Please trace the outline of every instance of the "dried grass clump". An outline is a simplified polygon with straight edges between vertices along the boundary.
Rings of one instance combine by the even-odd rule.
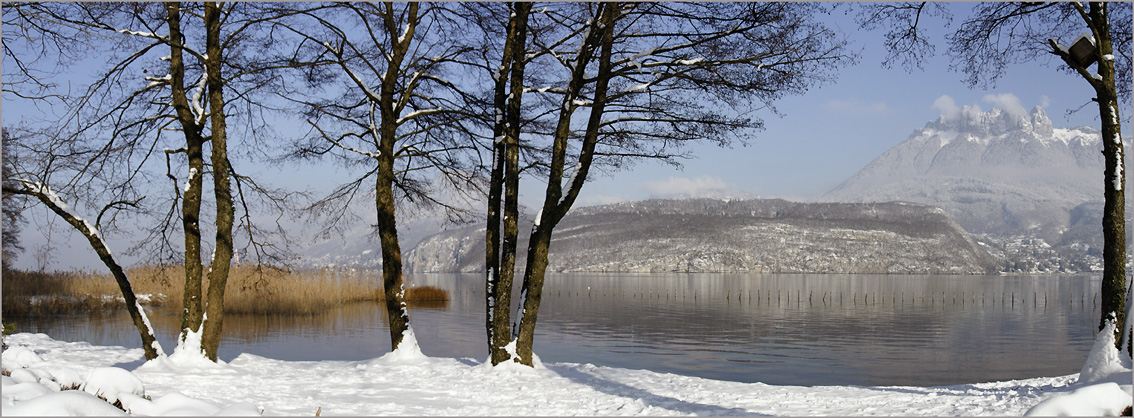
[[[370,271],[340,268],[323,268],[286,271],[281,269],[257,269],[253,267],[238,267],[231,269],[225,299],[225,312],[240,314],[312,314],[344,303],[381,300],[373,289],[380,287],[381,280],[380,275]]]
[[[225,312],[233,314],[257,314],[310,315],[345,303],[383,300],[381,272],[333,267],[294,270],[250,265],[231,267],[225,294]],[[124,306],[117,284],[109,275],[84,272],[39,273],[8,271],[3,278],[3,316],[17,316],[112,312]],[[178,309],[182,308],[185,281],[183,266],[151,266],[134,267],[126,271],[134,292],[143,304],[153,305],[168,304]],[[433,286],[409,287],[406,292],[406,301],[425,302],[443,302],[449,299],[448,291]],[[209,285],[206,273],[204,289]]]
[[[419,287],[413,287],[406,290],[405,300],[409,301],[447,301],[450,299],[447,291],[433,286],[421,286]]]

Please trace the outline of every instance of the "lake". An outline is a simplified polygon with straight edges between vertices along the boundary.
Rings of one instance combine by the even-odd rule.
[[[545,362],[570,362],[698,376],[714,379],[782,385],[897,385],[932,386],[1064,375],[1078,372],[1090,350],[1097,321],[1100,276],[978,276],[801,274],[769,275],[725,274],[554,274],[547,277],[534,351]],[[355,303],[312,316],[227,316],[219,356],[226,361],[243,352],[286,360],[363,360],[377,357],[390,350],[384,309],[375,303]],[[441,306],[410,306],[412,322],[424,354],[440,357],[487,359],[483,274],[428,274],[409,277],[410,285],[432,285],[451,291],[452,300]],[[140,341],[125,313],[100,317],[74,316],[16,319],[18,332],[43,332],[58,340],[138,347]],[[172,351],[180,318],[175,309],[161,308],[150,312],[164,350]]]

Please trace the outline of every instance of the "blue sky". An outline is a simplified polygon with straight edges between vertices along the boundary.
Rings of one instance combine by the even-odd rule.
[[[1044,56],[1032,62],[1009,67],[992,89],[970,89],[962,80],[963,74],[949,70],[950,59],[943,54],[947,47],[942,29],[933,34],[938,54],[923,63],[924,70],[905,71],[898,66],[888,69],[883,67],[882,33],[856,31],[852,18],[840,15],[834,18],[844,30],[850,32],[854,48],[863,48],[858,64],[844,67],[837,73],[837,80],[800,96],[787,97],[776,106],[784,116],[763,114],[766,128],[746,147],[721,148],[710,146],[697,147],[696,159],[685,161],[683,171],[658,163],[642,163],[631,171],[591,179],[581,194],[580,204],[592,204],[666,196],[665,190],[681,193],[696,192],[696,187],[743,192],[766,198],[774,197],[805,201],[814,199],[837,186],[886,150],[907,138],[913,131],[942,114],[933,104],[946,95],[958,106],[977,105],[986,110],[1002,106],[996,103],[1015,98],[1026,109],[1042,105],[1056,127],[1098,125],[1098,107],[1092,103],[1069,117],[1065,113],[1089,103],[1094,94],[1089,85],[1078,76],[1061,72],[1057,58]],[[1129,109],[1123,109],[1125,118],[1123,134],[1129,137]],[[956,14],[968,9],[970,4],[949,4]]]
[[[704,144],[691,146],[694,159],[684,160],[682,170],[660,162],[642,161],[625,170],[608,173],[592,173],[576,204],[581,206],[712,192],[720,192],[803,201],[812,200],[835,187],[885,151],[942,114],[933,104],[946,95],[958,106],[977,105],[986,110],[998,107],[989,97],[1016,99],[1025,109],[1043,105],[1056,127],[1098,125],[1097,108],[1093,104],[1068,117],[1065,113],[1089,103],[1094,91],[1080,77],[1062,72],[1056,67],[1063,64],[1053,56],[1043,56],[1032,62],[1009,67],[992,89],[970,89],[962,82],[963,74],[949,70],[950,59],[943,54],[947,47],[941,19],[924,20],[939,53],[922,63],[923,69],[908,72],[898,66],[884,69],[883,33],[859,31],[852,14],[835,11],[830,20],[850,36],[851,50],[860,51],[859,62],[836,71],[834,80],[801,96],[787,96],[775,105],[783,117],[767,112],[756,114],[765,121],[765,126],[747,146],[720,147]],[[525,180],[521,186],[521,204],[536,209],[541,205],[545,186],[537,180]],[[299,180],[322,176],[318,173],[337,173],[333,167],[312,168],[308,171],[284,170],[274,174]],[[949,4],[958,23],[971,5],[964,3]],[[312,181],[319,188],[323,181]]]
[[[759,114],[766,126],[748,145],[721,149],[711,145],[696,145],[691,149],[696,158],[685,161],[682,171],[658,162],[643,162],[613,174],[593,174],[577,201],[579,206],[717,191],[802,201],[812,200],[840,184],[880,154],[907,138],[913,131],[942,113],[933,105],[947,95],[956,105],[977,105],[986,110],[998,107],[994,100],[1016,100],[1027,109],[1037,105],[1044,107],[1056,127],[1098,124],[1097,107],[1088,104],[1093,96],[1090,86],[1080,78],[1057,70],[1058,60],[1046,56],[1029,63],[1009,67],[993,89],[969,89],[961,80],[964,75],[950,71],[943,30],[932,34],[939,54],[922,63],[924,69],[907,72],[899,67],[883,68],[882,32],[859,32],[852,17],[839,13],[831,18],[849,35],[854,50],[862,49],[860,61],[836,71],[836,80],[809,91],[805,96],[789,96],[776,103],[783,117],[768,113]],[[335,184],[334,178],[346,175],[334,164],[319,166],[260,167],[257,174],[271,179],[278,186],[323,193]],[[75,236],[57,236],[52,241],[66,255],[52,267],[63,268],[67,264],[100,268],[99,262],[90,249]],[[28,250],[19,258],[18,267],[31,268],[35,262],[32,249],[44,241],[34,222],[25,228],[24,245]],[[531,180],[522,183],[521,204],[536,208],[542,203],[543,185]],[[31,109],[7,109],[3,113],[5,124],[12,123],[15,116]],[[949,4],[956,11],[967,10],[970,4]],[[46,217],[45,211],[32,210],[31,217]],[[1127,137],[1132,132],[1127,121],[1122,130]],[[1081,111],[1067,117],[1066,111],[1082,107]],[[1122,110],[1129,122],[1129,109]]]

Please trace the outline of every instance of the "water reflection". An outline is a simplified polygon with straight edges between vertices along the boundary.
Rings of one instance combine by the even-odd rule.
[[[636,274],[569,274],[549,276],[536,339],[536,352],[544,361],[588,363],[700,376],[717,379],[776,384],[940,385],[1077,373],[1090,348],[1097,311],[1098,276],[924,276],[840,275]],[[220,357],[227,360],[243,352],[287,360],[359,360],[377,357],[390,350],[383,306],[361,302],[312,316],[227,316]],[[412,321],[423,350],[428,356],[486,358],[482,275],[435,274],[412,277],[411,284],[436,286],[450,291],[453,299],[441,306],[410,305]],[[138,339],[123,314],[108,318],[69,317],[22,321],[19,330],[46,333],[58,339],[137,347]],[[180,319],[173,310],[158,310],[154,319],[161,343],[171,350]]]

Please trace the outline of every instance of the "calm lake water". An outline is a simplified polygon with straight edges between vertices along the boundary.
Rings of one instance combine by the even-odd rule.
[[[1091,347],[1097,319],[1100,276],[962,276],[670,274],[563,274],[548,276],[534,348],[544,362],[573,362],[698,376],[715,379],[783,385],[899,385],[932,386],[1071,374],[1079,371]],[[227,361],[244,352],[284,360],[363,360],[377,357],[390,350],[384,310],[374,303],[348,305],[314,316],[227,316],[220,356]],[[412,322],[425,355],[440,357],[487,359],[483,275],[436,274],[411,277],[410,285],[432,285],[450,290],[453,299],[443,306],[411,307]],[[18,320],[18,331],[42,332],[60,340],[137,347],[141,342],[124,313],[109,317],[76,316]],[[162,309],[150,313],[164,348],[171,352],[180,320],[175,310]]]

